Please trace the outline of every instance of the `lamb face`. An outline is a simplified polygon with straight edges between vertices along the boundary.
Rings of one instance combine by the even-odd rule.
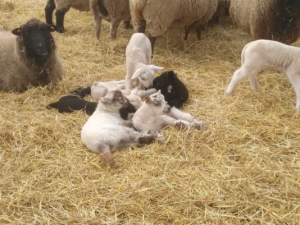
[[[128,106],[129,105],[129,101],[125,98],[120,90],[117,90],[113,91],[109,91],[104,97],[103,96],[99,102],[101,105],[105,107],[106,111],[114,112],[118,112],[119,110]]]
[[[141,83],[142,89],[149,88],[153,86],[154,75],[156,70],[160,70],[164,68],[163,67],[159,67],[154,65],[145,65],[140,68],[136,70],[132,77],[132,81],[133,80],[137,78],[138,78],[139,82]]]
[[[102,86],[101,82],[94,82],[94,83],[91,87],[91,94],[94,99],[98,101],[107,94],[108,89],[103,85]]]
[[[157,91],[159,92],[153,94],[148,97],[145,97],[145,100],[147,104],[150,104],[154,106],[153,109],[154,110],[155,110],[158,115],[165,113],[169,113],[171,109],[170,107],[165,100],[164,96],[162,95],[160,91]]]

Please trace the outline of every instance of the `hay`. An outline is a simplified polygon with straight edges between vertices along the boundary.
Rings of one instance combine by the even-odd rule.
[[[125,48],[132,32],[120,27],[117,41],[109,42],[109,26],[106,22],[103,27],[100,42],[94,40],[93,20],[90,13],[71,10],[66,16],[66,34],[54,34],[59,53],[65,66],[66,76],[56,87],[33,88],[22,94],[0,93],[0,164],[0,224],[299,224],[300,220],[300,164],[299,117],[295,109],[295,94],[285,74],[270,70],[264,71],[258,78],[260,89],[258,93],[251,91],[247,79],[240,83],[232,97],[227,97],[224,93],[233,73],[240,64],[240,53],[243,46],[251,40],[245,33],[229,28],[216,27],[204,32],[202,41],[196,41],[195,33],[191,34],[188,41],[183,42],[183,30],[170,31],[157,41],[154,64],[175,70],[187,85],[191,95],[184,109],[204,121],[208,127],[199,131],[168,128],[163,131],[168,140],[165,144],[156,143],[142,148],[122,149],[114,154],[117,165],[114,169],[109,168],[102,157],[87,150],[80,141],[80,130],[88,117],[82,113],[60,114],[53,110],[46,110],[46,105],[79,86],[89,86],[93,81],[120,79],[125,77]],[[1,9],[0,20],[6,29],[12,29],[34,16],[44,20],[45,0],[24,0],[20,1],[5,1],[14,3],[13,12]]]

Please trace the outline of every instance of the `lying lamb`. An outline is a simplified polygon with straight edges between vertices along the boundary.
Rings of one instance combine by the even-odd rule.
[[[12,91],[19,92],[27,90],[29,85],[36,86],[49,84],[51,82],[55,83],[63,77],[63,67],[56,53],[55,46],[55,42],[50,32],[57,31],[55,26],[48,25],[36,19],[32,19],[20,27],[15,29],[11,32],[5,31],[0,31],[0,91],[5,91],[9,92]]]
[[[157,91],[159,92],[153,94],[148,97],[145,97],[145,101],[141,107],[137,110],[132,119],[133,125],[138,131],[145,132],[149,130],[154,130],[158,132],[163,128],[169,125],[172,126],[176,126],[193,127],[199,129],[202,123],[194,118],[188,113],[182,112],[174,107],[171,108],[166,102],[163,95],[162,96],[161,91]]]
[[[155,65],[150,65],[151,61],[151,45],[149,40],[144,34],[140,33],[136,33],[132,35],[132,36],[127,46],[126,51],[126,64],[127,72],[125,81],[125,85],[126,89],[131,90],[132,88],[132,81],[136,79],[141,83],[142,89],[148,88],[152,86],[153,82],[154,76],[155,71],[163,69],[163,67],[153,66]],[[154,88],[152,93],[156,92]]]
[[[84,125],[81,132],[81,139],[88,149],[95,152],[102,153],[110,165],[115,164],[112,152],[118,149],[118,148],[131,147],[136,144],[148,144],[154,141],[155,137],[157,136],[157,132],[148,132],[151,134],[141,133],[134,130],[128,122],[123,120],[120,116],[118,112],[120,109],[126,107],[128,103],[128,101],[122,94],[120,90],[110,91],[103,97],[102,97],[97,106],[97,109]]]
[[[232,94],[236,85],[237,85],[239,81],[246,77],[248,74],[250,85],[253,90],[258,90],[258,86],[256,76],[261,70],[267,67],[271,67],[280,71],[286,73],[295,90],[297,98],[296,109],[300,111],[300,74],[299,70],[300,60],[300,48],[286,45],[279,42],[267,40],[259,40],[248,43],[244,48],[241,55],[241,67],[235,72],[227,89],[225,94]]]
[[[161,93],[164,95],[165,99],[171,107],[175,106],[176,108],[180,108],[182,107],[184,102],[186,102],[189,96],[189,92],[184,84],[177,76],[174,72],[175,71],[166,71],[159,76],[154,79],[153,83],[153,87],[157,90],[161,90]]]
[[[72,95],[67,95],[69,96],[64,96],[59,99],[59,101],[50,104],[45,107],[48,109],[55,108],[56,110],[57,108],[60,113],[71,113],[75,111],[84,111],[87,115],[92,115],[96,109],[97,105],[97,102],[92,102],[86,101],[76,96]],[[134,106],[130,103],[129,102],[128,106],[119,110],[119,113],[122,119],[127,120],[129,116],[130,115],[136,112],[136,110]]]

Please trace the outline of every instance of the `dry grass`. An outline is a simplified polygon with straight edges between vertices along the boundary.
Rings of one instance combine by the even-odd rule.
[[[79,86],[88,86],[94,81],[120,79],[125,77],[125,48],[132,32],[120,27],[117,41],[111,42],[108,38],[109,25],[105,22],[100,43],[94,39],[93,22],[90,13],[71,10],[66,16],[66,34],[54,34],[67,76],[56,87],[33,88],[22,94],[0,93],[0,166],[0,224],[300,224],[300,154],[299,127],[300,119],[295,109],[295,94],[286,76],[275,71],[267,70],[259,75],[260,92],[251,91],[247,79],[239,84],[234,95],[228,98],[224,93],[233,73],[240,64],[240,51],[251,38],[242,32],[233,29],[216,27],[205,32],[201,42],[196,41],[195,34],[191,34],[189,40],[183,43],[183,31],[170,31],[157,41],[154,63],[169,70],[175,70],[189,88],[191,95],[184,109],[195,115],[209,126],[206,130],[192,131],[167,128],[162,132],[169,138],[165,144],[156,143],[142,148],[124,149],[115,153],[117,167],[110,169],[102,157],[87,150],[80,141],[80,130],[88,117],[80,112],[72,114],[60,114],[54,110],[46,110],[45,106]],[[6,29],[12,29],[25,22],[33,16],[44,20],[45,0],[3,0],[0,4],[0,21]]]

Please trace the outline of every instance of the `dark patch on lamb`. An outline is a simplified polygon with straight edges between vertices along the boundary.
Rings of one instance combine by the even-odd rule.
[[[153,83],[153,87],[157,90],[161,90],[161,93],[164,95],[165,99],[171,107],[175,106],[176,108],[180,108],[182,107],[184,102],[186,102],[189,96],[189,93],[186,87],[182,81],[180,81],[180,80],[174,72],[175,71],[166,71],[159,76],[154,79]]]

